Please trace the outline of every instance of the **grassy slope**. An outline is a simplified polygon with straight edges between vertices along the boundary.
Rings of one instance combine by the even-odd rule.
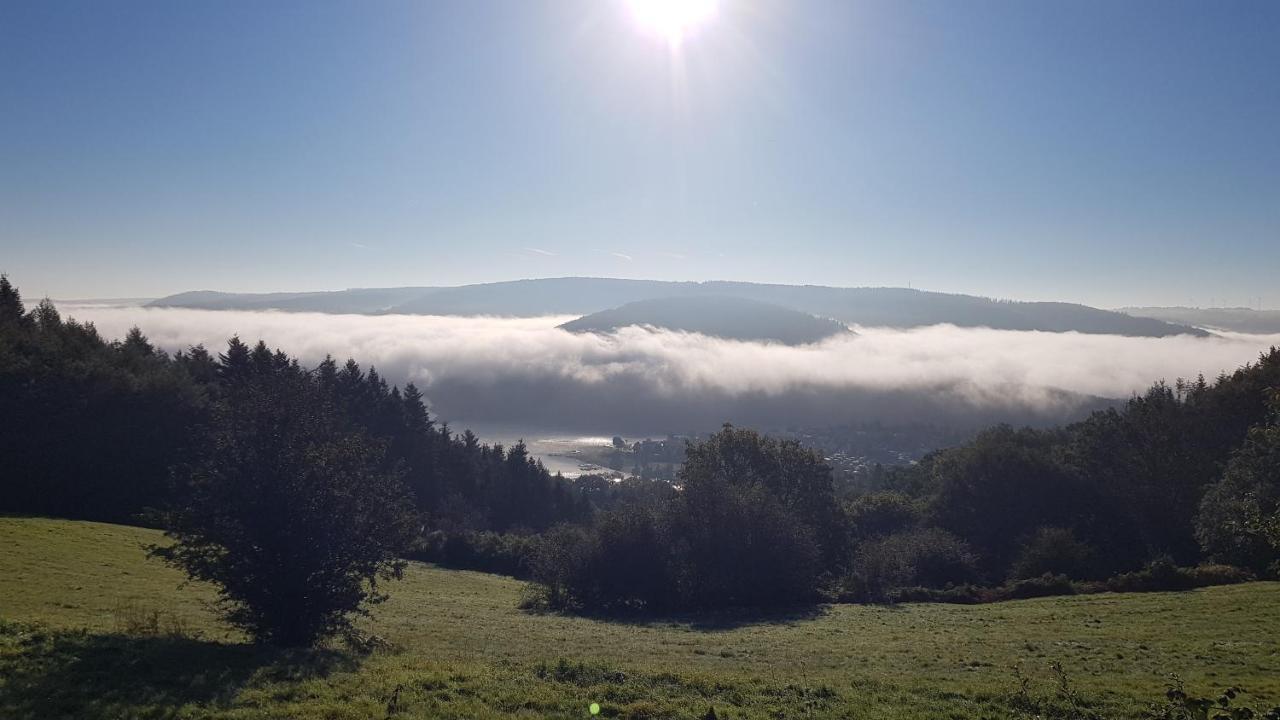
[[[0,717],[418,717],[585,716],[588,703],[600,701],[606,715],[696,717],[710,705],[730,717],[1020,717],[1009,700],[1016,685],[1011,667],[1020,664],[1036,696],[1051,697],[1049,663],[1059,660],[1082,696],[1107,716],[1133,716],[1158,697],[1170,672],[1182,674],[1191,689],[1206,693],[1234,683],[1275,704],[1280,701],[1280,583],[1260,583],[1187,592],[1029,600],[982,606],[910,605],[897,607],[835,606],[808,615],[744,624],[729,616],[692,622],[615,623],[519,611],[520,583],[494,576],[414,565],[367,626],[396,647],[359,660],[341,652],[287,654],[248,646],[221,627],[202,604],[213,596],[206,587],[178,587],[182,576],[144,557],[142,545],[160,539],[155,532],[119,526],[50,520],[0,518]],[[176,620],[198,639],[127,635],[124,618],[141,610],[160,610],[164,625]]]

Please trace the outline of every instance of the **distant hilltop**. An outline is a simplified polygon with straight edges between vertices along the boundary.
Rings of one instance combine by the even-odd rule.
[[[899,288],[851,288],[716,281],[688,282],[573,277],[523,280],[447,287],[408,287],[317,292],[248,294],[205,291],[187,292],[152,301],[148,306],[230,310],[271,310],[331,313],[533,317],[547,315],[589,315],[643,301],[663,301],[674,307],[687,299],[714,297],[753,301],[852,326],[908,328],[939,324],[1000,329],[1158,337],[1177,335],[1207,336],[1209,332],[1191,325],[1062,302],[1021,302]]]
[[[833,336],[853,334],[842,322],[767,303],[729,296],[708,295],[642,300],[588,315],[561,325],[562,329],[578,332],[609,333],[628,326],[646,326],[695,333],[734,340],[773,342],[789,345],[811,344]]]
[[[1256,310],[1244,307],[1198,308],[1184,307],[1127,307],[1119,310],[1132,316],[1157,319],[1166,322],[1183,324],[1206,329],[1232,331],[1246,333],[1271,334],[1280,333],[1280,310]]]

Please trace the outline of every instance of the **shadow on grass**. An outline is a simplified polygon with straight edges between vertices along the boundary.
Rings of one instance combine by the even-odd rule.
[[[329,650],[283,650],[245,644],[227,644],[180,637],[92,634],[82,631],[67,632],[9,626],[0,628],[0,718],[77,718],[99,720],[122,718],[170,718],[180,715],[183,707],[192,704],[219,707],[229,706],[240,689],[250,682],[323,677],[334,671],[353,669],[357,661],[351,654]]]

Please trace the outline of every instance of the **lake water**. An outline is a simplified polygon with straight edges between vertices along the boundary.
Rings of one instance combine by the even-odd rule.
[[[520,440],[524,441],[531,455],[541,460],[546,468],[553,474],[558,472],[567,477],[575,478],[583,474],[595,472],[609,472],[608,468],[599,469],[583,454],[597,455],[591,451],[612,447],[612,437],[584,435],[570,432],[559,432],[552,430],[493,425],[463,421],[450,421],[450,427],[457,433],[469,428],[486,444],[500,443],[508,448]],[[644,438],[626,438],[628,444]]]

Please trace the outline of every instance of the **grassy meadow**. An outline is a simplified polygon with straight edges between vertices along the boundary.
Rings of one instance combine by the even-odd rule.
[[[1183,592],[1037,599],[979,606],[926,604],[889,607],[841,605],[767,618],[727,615],[642,621],[611,621],[533,613],[518,609],[523,584],[508,578],[414,564],[362,628],[386,640],[388,645],[363,655],[340,646],[318,651],[282,651],[253,646],[219,624],[208,608],[210,588],[182,584],[183,576],[144,556],[143,546],[163,539],[157,532],[132,527],[42,519],[0,518],[0,718],[267,718],[588,717],[593,702],[604,717],[703,717],[712,706],[719,718],[841,717],[868,718],[1139,717],[1161,697],[1170,673],[1178,673],[1194,693],[1211,694],[1229,685],[1243,686],[1256,704],[1280,704],[1280,583],[1256,583]]]

